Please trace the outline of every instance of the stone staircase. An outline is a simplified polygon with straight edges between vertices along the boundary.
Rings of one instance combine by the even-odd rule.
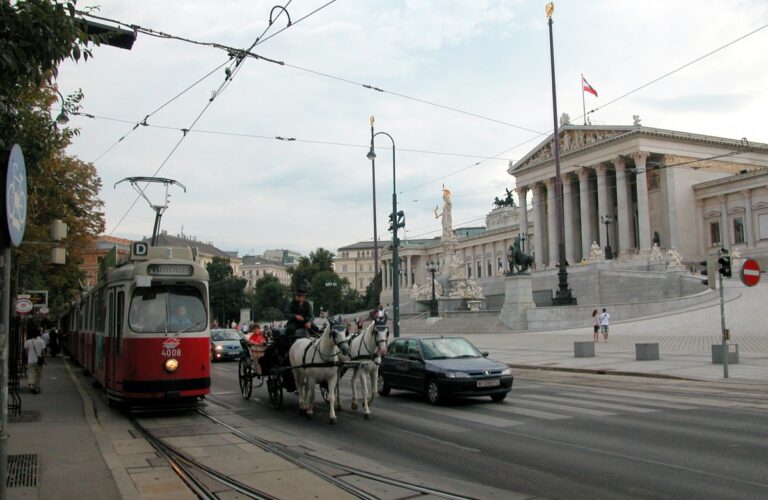
[[[402,335],[463,335],[479,333],[499,333],[511,331],[498,320],[498,311],[478,314],[454,314],[432,323],[428,322],[426,315],[421,315],[402,319],[400,329]]]

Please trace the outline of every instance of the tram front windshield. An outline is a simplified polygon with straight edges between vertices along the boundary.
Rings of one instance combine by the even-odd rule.
[[[140,288],[135,290],[132,298],[129,319],[130,329],[138,333],[162,333],[199,332],[205,330],[207,323],[206,311],[200,291],[192,287],[162,287]]]

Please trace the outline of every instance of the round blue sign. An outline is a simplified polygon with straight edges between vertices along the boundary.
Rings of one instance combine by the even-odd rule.
[[[27,210],[27,181],[25,163],[23,153],[21,147],[16,143],[12,148],[9,157],[7,169],[5,195],[6,207],[6,215],[7,225],[11,243],[15,246],[19,246],[22,242],[26,226]]]

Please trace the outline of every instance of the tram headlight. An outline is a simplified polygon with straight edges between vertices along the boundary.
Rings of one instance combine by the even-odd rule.
[[[172,373],[176,371],[178,368],[179,363],[177,359],[171,358],[172,359],[167,359],[164,363],[164,368],[168,373]]]

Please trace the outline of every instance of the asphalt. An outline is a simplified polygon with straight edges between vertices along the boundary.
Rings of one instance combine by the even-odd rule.
[[[361,427],[344,438],[355,449],[355,439],[363,440],[377,451],[370,456],[415,468],[426,461],[428,471],[442,476],[454,470],[454,478],[467,477],[467,467],[490,487],[555,497],[572,490],[574,498],[604,492],[614,487],[601,481],[601,476],[623,481],[637,489],[615,489],[619,496],[650,492],[630,475],[635,461],[621,455],[626,449],[642,450],[648,464],[659,462],[647,470],[670,493],[730,496],[727,490],[698,489],[696,481],[706,471],[717,470],[718,449],[731,450],[735,443],[748,449],[753,439],[725,433],[720,441],[704,445],[695,443],[719,429],[717,419],[734,419],[732,414],[719,414],[713,408],[704,422],[683,419],[649,422],[633,414],[618,421],[600,419],[598,428],[615,434],[639,436],[612,449],[599,449],[601,473],[585,484],[582,474],[594,474],[594,466],[587,468],[578,463],[579,453],[572,455],[573,463],[559,462],[561,479],[555,482],[545,466],[552,456],[531,454],[537,445],[568,458],[562,448],[586,449],[606,438],[588,420],[572,422],[571,434],[536,438],[504,428],[516,444],[526,442],[526,448],[511,447],[524,459],[510,461],[505,471],[477,456],[476,448],[507,456],[492,437],[457,438],[455,429],[466,428],[466,421],[457,422],[443,412],[431,427],[432,437],[421,440],[419,449],[403,454],[416,435],[423,434],[434,414],[412,415],[410,395],[394,400],[405,404],[379,410],[398,439],[385,432],[369,435],[369,428]],[[729,366],[729,379],[724,379],[722,365],[712,364],[711,345],[720,343],[720,307],[716,302],[676,313],[611,325],[609,341],[595,344],[595,358],[575,358],[572,343],[592,340],[591,328],[544,332],[449,332],[464,334],[489,355],[518,369],[519,377],[551,371],[705,381],[715,384],[713,390],[764,388],[768,380],[768,283],[750,289],[733,280],[726,283],[726,323],[731,332],[731,343],[739,345],[740,362]],[[104,398],[89,386],[91,382],[61,358],[52,358],[44,371],[41,395],[22,392],[23,410],[40,415],[36,422],[9,423],[9,455],[37,454],[38,463],[36,486],[8,488],[9,499],[65,498],[92,499],[129,498],[195,498],[145,440],[138,437],[125,417],[107,407]],[[663,454],[674,454],[671,450],[659,451],[641,437],[646,430],[666,425],[664,432],[653,437],[653,444],[662,438],[674,443],[680,434],[694,438],[686,445],[707,459],[697,461],[693,471],[661,468]],[[764,493],[765,484],[755,480],[749,456],[734,458],[746,475],[736,482],[749,494]],[[660,360],[636,361],[636,343],[659,343]],[[752,414],[743,414],[737,424],[749,437],[760,425]],[[229,372],[225,382],[227,397],[237,402],[236,379]],[[281,421],[278,432],[302,429],[306,424],[289,419]],[[531,414],[547,414],[546,400],[522,411]],[[477,421],[495,423],[499,419],[483,408]],[[290,480],[294,469],[286,464],[283,484],[296,488]],[[685,476],[685,489],[675,487],[675,476]],[[688,430],[699,422],[701,427],[694,436]],[[468,462],[456,463],[455,450]],[[752,450],[765,460],[763,448]],[[502,476],[514,475],[515,480],[498,480]],[[472,411],[471,407],[458,410],[458,415]],[[408,322],[403,323],[403,335],[408,334]],[[445,442],[453,452],[445,455]],[[274,457],[267,458],[274,469]],[[675,454],[675,464],[683,459]]]

